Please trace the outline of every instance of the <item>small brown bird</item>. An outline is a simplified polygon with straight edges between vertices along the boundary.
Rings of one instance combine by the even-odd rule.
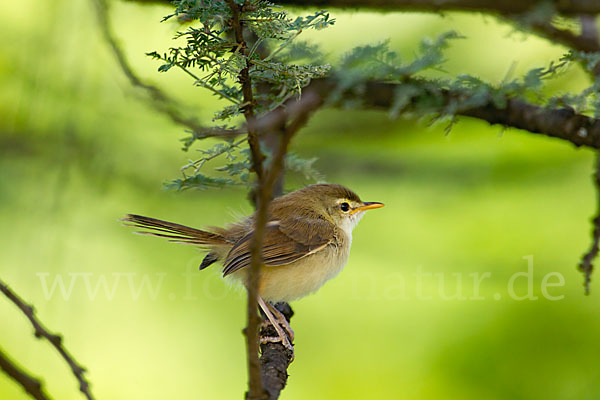
[[[315,184],[274,199],[268,208],[268,221],[264,234],[262,249],[263,265],[260,270],[259,291],[259,304],[278,333],[279,339],[290,349],[291,345],[282,327],[287,331],[293,341],[293,332],[282,314],[268,302],[280,302],[298,299],[316,291],[327,281],[336,276],[347,262],[352,240],[352,231],[366,210],[383,207],[381,202],[362,202],[358,195],[343,186],[334,184]],[[210,250],[200,265],[201,270],[218,261],[224,262],[223,275],[246,284],[247,271],[251,261],[250,244],[254,229],[254,214],[225,228],[214,227],[202,230],[143,216],[129,214],[123,219],[128,225],[153,230],[139,233],[162,237],[174,242],[197,245]]]

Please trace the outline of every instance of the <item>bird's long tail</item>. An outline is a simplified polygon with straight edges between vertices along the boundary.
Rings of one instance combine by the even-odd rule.
[[[225,245],[229,244],[226,238],[222,235],[218,233],[210,232],[197,229],[178,224],[152,218],[133,214],[127,214],[125,218],[121,219],[126,225],[151,230],[149,231],[137,231],[136,233],[166,238],[170,241],[174,242],[204,246]]]

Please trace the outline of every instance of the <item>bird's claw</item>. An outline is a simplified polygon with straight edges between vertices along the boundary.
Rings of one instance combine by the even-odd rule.
[[[294,348],[293,346],[285,333],[283,337],[279,336],[261,336],[260,339],[260,344],[275,343],[281,343],[284,347],[290,351],[291,355],[290,363],[294,360],[295,356]]]

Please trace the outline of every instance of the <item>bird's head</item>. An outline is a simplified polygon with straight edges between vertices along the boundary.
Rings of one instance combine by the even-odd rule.
[[[311,185],[292,193],[294,196],[293,202],[299,205],[305,210],[313,212],[330,221],[347,232],[351,232],[361,218],[367,210],[383,207],[384,204],[377,202],[363,202],[358,195],[349,189],[341,185],[333,184],[316,184]]]

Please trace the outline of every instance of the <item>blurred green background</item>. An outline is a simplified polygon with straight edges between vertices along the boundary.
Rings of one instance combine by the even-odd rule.
[[[443,126],[408,120],[389,120],[383,112],[321,111],[295,139],[293,149],[302,156],[320,158],[316,165],[329,181],[351,186],[364,200],[385,202],[387,207],[370,213],[355,231],[353,251],[345,271],[315,294],[295,303],[296,358],[282,399],[597,399],[600,394],[600,376],[598,372],[600,288],[593,283],[591,297],[585,297],[576,264],[589,245],[590,219],[596,203],[591,180],[593,153],[556,140],[467,120],[460,121],[447,136]],[[241,399],[247,383],[243,337],[245,297],[220,279],[217,268],[197,272],[203,254],[195,249],[133,235],[116,220],[130,211],[196,226],[221,225],[252,211],[244,190],[170,192],[162,189],[162,183],[178,176],[178,168],[195,155],[180,151],[183,129],[149,107],[141,93],[131,88],[101,37],[90,1],[0,2],[0,237],[0,276],[37,309],[39,316],[50,329],[65,334],[65,344],[86,367],[97,399]],[[332,28],[304,36],[321,44],[331,61],[355,46],[391,38],[391,46],[411,58],[421,38],[454,28],[467,37],[449,48],[445,76],[465,72],[499,83],[512,67],[514,76],[557,59],[566,50],[482,15],[355,12],[331,10],[338,23]],[[147,51],[167,49],[177,24],[158,22],[171,8],[112,2],[111,22],[130,61],[142,76],[188,104],[190,110],[207,121],[217,106],[212,98],[180,73],[157,74],[157,64],[143,55]],[[42,377],[48,393],[57,399],[82,399],[67,366],[47,343],[34,339],[29,322],[6,299],[0,298],[0,347],[34,375]],[[534,256],[531,282],[536,300],[518,300],[509,296],[508,282],[515,273],[527,271],[527,256]],[[573,67],[552,87],[556,91],[576,90],[587,84],[581,71]],[[0,399],[27,399],[17,384],[0,374]],[[550,287],[546,297],[540,287],[548,273],[559,273],[565,286]],[[515,280],[515,293],[526,295],[529,282],[522,276]],[[489,273],[476,294],[472,275]],[[64,280],[66,295],[57,286],[49,293],[56,278]],[[291,190],[306,182],[296,178],[287,184]]]

